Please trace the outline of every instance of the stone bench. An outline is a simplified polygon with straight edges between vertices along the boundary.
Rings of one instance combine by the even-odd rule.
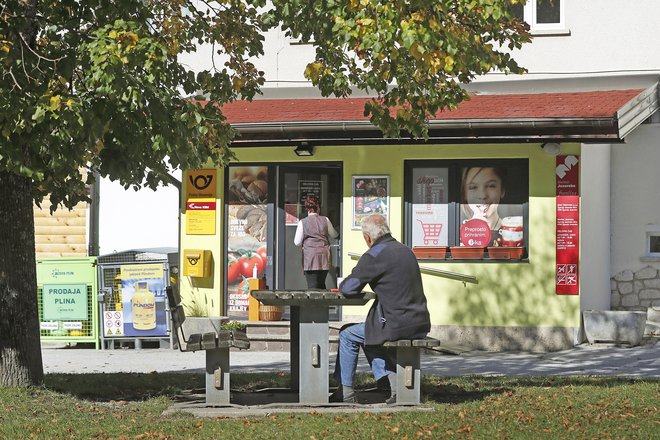
[[[426,348],[440,347],[440,340],[428,337],[424,339],[409,339],[386,342],[382,345],[390,350],[395,350],[397,373],[396,404],[416,405],[420,403],[421,368],[420,365],[420,350]]]
[[[228,405],[230,401],[230,375],[229,352],[230,348],[249,349],[250,343],[245,331],[221,330],[222,318],[187,318],[176,286],[166,287],[172,321],[173,329],[179,348],[183,352],[205,351],[206,357],[205,373],[206,405]]]

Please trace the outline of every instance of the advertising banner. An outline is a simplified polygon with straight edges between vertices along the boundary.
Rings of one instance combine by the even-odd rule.
[[[71,320],[77,320],[84,321],[88,320],[88,298],[87,286],[84,284],[44,284],[43,289],[43,320],[50,320],[58,321]]]
[[[413,172],[412,217],[412,248],[431,246],[448,246],[448,231],[447,227],[448,217],[448,193],[447,189],[448,173],[448,168],[415,168]]]
[[[461,174],[460,199],[461,245],[476,247],[524,247],[526,233],[523,204],[527,202],[527,190],[528,186],[526,169],[519,165],[509,165],[500,163],[495,166],[475,166],[465,167],[460,170]]]
[[[578,295],[579,291],[579,157],[572,155],[561,155],[556,157],[556,294]]]
[[[259,278],[263,274],[267,264],[267,231],[268,217],[267,213],[268,189],[268,166],[231,166],[228,168],[229,190],[227,200],[228,204],[227,213],[227,243],[228,249],[226,274],[228,315],[233,318],[248,318],[249,300],[249,288],[247,279],[255,275]]]
[[[188,200],[186,204],[186,234],[191,235],[214,235],[216,232],[216,198],[194,198]]]
[[[353,208],[352,229],[361,229],[361,223],[363,218],[374,213],[382,214],[389,223],[389,176],[377,176],[353,176],[352,184],[353,204]]]
[[[167,336],[167,324],[165,306],[165,294],[164,266],[161,262],[154,264],[144,264],[124,265],[120,266],[120,275],[122,290],[122,306],[123,336]]]

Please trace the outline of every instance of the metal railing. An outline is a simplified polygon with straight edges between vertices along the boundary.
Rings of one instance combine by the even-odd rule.
[[[420,266],[420,270],[425,273],[463,282],[464,284],[467,283],[478,284],[478,279],[471,275],[467,275],[449,271]],[[352,252],[348,252],[348,255],[353,258],[360,258],[362,254]]]

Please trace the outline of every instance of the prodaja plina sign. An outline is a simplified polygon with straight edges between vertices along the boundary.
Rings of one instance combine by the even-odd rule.
[[[562,294],[575,295],[579,293],[579,167],[579,156],[571,155],[561,155],[556,157],[556,285],[556,294]]]

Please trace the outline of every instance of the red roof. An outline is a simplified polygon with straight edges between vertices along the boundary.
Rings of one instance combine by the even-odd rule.
[[[615,90],[586,92],[494,95],[476,95],[461,103],[456,110],[439,112],[433,120],[468,119],[492,119],[585,118],[613,117],[622,106],[644,90]],[[223,111],[231,124],[252,123],[299,122],[339,121],[365,121],[364,105],[368,98],[327,98],[323,99],[268,99],[234,102],[223,105]]]

